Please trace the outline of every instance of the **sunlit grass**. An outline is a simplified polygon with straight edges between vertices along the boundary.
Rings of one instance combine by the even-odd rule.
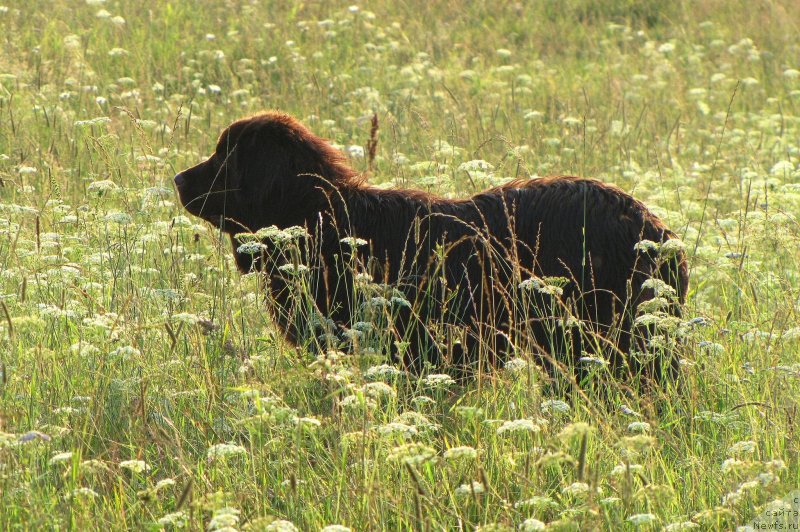
[[[31,1],[0,6],[0,431],[0,528],[314,530],[337,525],[360,529],[512,527],[522,529],[723,529],[748,524],[771,502],[800,487],[795,421],[800,393],[800,224],[800,30],[795,2],[615,2],[529,3],[384,2],[355,6],[345,3],[183,3]],[[451,196],[465,195],[519,176],[578,173],[615,183],[644,201],[678,233],[691,257],[691,292],[681,324],[683,379],[679,386],[641,392],[611,381],[601,361],[591,360],[590,384],[581,390],[547,378],[523,352],[505,368],[463,384],[441,374],[414,376],[386,360],[387,341],[366,321],[349,332],[373,349],[357,357],[299,352],[285,343],[269,322],[257,276],[237,274],[227,240],[180,208],[171,181],[174,173],[210,155],[220,131],[236,118],[270,107],[291,112],[347,152],[354,167],[367,171],[371,118],[377,113],[380,129],[370,179],[377,184],[417,187]],[[382,297],[366,279],[364,296]]]

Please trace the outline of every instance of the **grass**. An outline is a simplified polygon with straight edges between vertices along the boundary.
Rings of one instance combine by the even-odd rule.
[[[319,529],[332,523],[360,529],[516,528],[581,529],[730,529],[747,524],[800,485],[796,423],[800,385],[800,224],[800,50],[799,5],[791,1],[631,1],[554,3],[377,2],[357,8],[345,3],[221,3],[31,0],[0,9],[0,529]],[[204,224],[183,215],[170,181],[174,173],[211,154],[218,133],[234,119],[265,108],[285,109],[349,151],[357,168],[368,170],[363,156],[375,112],[380,126],[371,181],[462,196],[519,175],[581,174],[616,183],[650,205],[682,238],[691,254],[692,280],[683,329],[684,387],[644,393],[617,394],[608,402],[553,385],[522,357],[510,367],[461,386],[436,375],[417,378],[385,365],[382,357],[316,359],[286,345],[269,323],[256,277],[236,273],[228,244]]]

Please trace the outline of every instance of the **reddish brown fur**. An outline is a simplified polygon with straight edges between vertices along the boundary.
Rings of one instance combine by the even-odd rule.
[[[660,265],[654,256],[634,251],[634,245],[642,239],[660,242],[675,236],[644,205],[616,187],[595,180],[572,177],[521,179],[464,199],[453,200],[416,190],[381,189],[371,186],[347,165],[344,156],[293,118],[275,111],[237,121],[222,133],[214,154],[206,161],[177,175],[175,179],[184,207],[230,234],[268,227],[304,226],[310,234],[302,259],[310,266],[310,286],[320,315],[331,319],[334,336],[352,326],[355,304],[351,271],[344,265],[353,258],[340,238],[350,236],[367,240],[355,259],[381,281],[397,286],[413,308],[402,307],[394,317],[393,332],[410,343],[403,361],[416,369],[425,361],[464,367],[505,358],[515,345],[540,355],[542,361],[576,362],[582,351],[605,353],[617,368],[675,375],[676,360],[639,367],[628,355],[633,345],[644,346],[644,341],[634,341],[633,317],[639,303],[653,296],[641,284],[652,275],[672,283],[682,303],[687,290],[688,275],[685,255]],[[292,295],[285,276],[276,269],[287,261],[270,241],[261,258],[235,252],[237,264],[243,272],[259,269],[266,273],[276,322],[291,341],[305,343],[319,331],[308,334],[309,326],[288,315]],[[586,335],[562,328],[551,315],[548,297],[538,294],[523,297],[518,282],[532,277],[561,276],[569,279],[560,300],[588,325]],[[448,338],[433,338],[431,332],[443,328],[455,333]],[[435,257],[440,246],[446,250],[444,263]]]

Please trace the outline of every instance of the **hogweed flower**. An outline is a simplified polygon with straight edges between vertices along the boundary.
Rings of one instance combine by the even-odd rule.
[[[229,507],[224,507],[216,510],[208,524],[208,530],[213,531],[228,528],[235,528],[239,522],[239,515],[240,511],[238,509]]]
[[[397,393],[396,390],[386,383],[378,381],[379,382],[372,382],[365,384],[362,388],[364,395],[368,397],[377,399],[380,398],[393,399],[397,397]]]
[[[166,478],[157,482],[154,488],[154,491],[157,492],[162,489],[170,487],[176,485],[176,481],[171,478]]]
[[[610,507],[618,505],[622,503],[622,499],[614,496],[609,496],[611,497],[606,497],[598,501],[600,505],[606,507]]]
[[[484,412],[483,408],[474,406],[455,406],[455,411],[459,416],[465,420],[475,419],[483,416]]]
[[[278,270],[284,273],[291,275],[299,275],[309,271],[308,266],[301,264],[297,264],[297,265],[289,263],[278,267]]]
[[[422,383],[426,386],[433,389],[445,389],[455,384],[455,380],[448,375],[444,374],[430,374],[423,379]]]
[[[238,456],[247,455],[247,450],[243,447],[239,445],[227,443],[219,443],[211,446],[207,451],[207,460],[209,463],[215,461],[226,460],[231,457]]]
[[[363,146],[357,145],[351,145],[346,148],[346,150],[349,156],[353,158],[365,158],[365,150]]]
[[[542,294],[556,297],[563,295],[563,288],[557,284],[547,282],[545,280],[538,278],[533,278],[527,279],[519,283],[518,288],[527,291],[535,291]]]
[[[555,399],[553,400],[547,400],[542,402],[540,406],[542,412],[547,413],[564,414],[568,413],[571,409],[569,404],[562,400]]]
[[[614,467],[610,473],[613,476],[618,476],[623,475],[629,473],[644,473],[644,467],[639,464],[619,464]]]
[[[473,481],[468,484],[463,484],[455,489],[455,495],[458,497],[462,497],[475,496],[483,494],[486,490],[484,484],[478,481]]]
[[[98,180],[100,181],[95,181],[89,184],[86,190],[98,197],[100,197],[106,194],[119,190],[120,188],[116,183],[110,180]]]
[[[566,426],[559,432],[558,437],[561,441],[567,442],[584,437],[593,433],[595,429],[592,426],[585,422],[575,422]]]
[[[70,499],[79,499],[90,500],[99,497],[99,494],[90,488],[86,487],[81,487],[73,490],[70,495]]]
[[[537,519],[533,518],[528,518],[519,525],[518,529],[523,532],[533,532],[542,531],[546,530],[546,525],[541,521]]]
[[[95,459],[90,459],[82,462],[79,467],[83,474],[97,474],[110,472],[109,468],[103,461]]]
[[[644,239],[640,241],[634,245],[634,250],[637,251],[646,253],[649,252],[657,252],[659,248],[659,244],[651,240]]]
[[[418,435],[418,431],[416,427],[400,422],[391,422],[377,427],[376,429],[379,434],[386,437],[398,436],[407,439],[409,439]]]
[[[414,426],[419,431],[420,435],[427,435],[438,432],[441,427],[440,425],[432,421],[427,417],[425,415],[415,411],[406,411],[401,414],[394,420]]]
[[[628,424],[627,431],[634,433],[641,433],[648,432],[651,427],[649,423],[641,421],[635,421]]]
[[[237,247],[236,251],[241,254],[252,255],[257,255],[266,249],[266,246],[260,242],[254,241],[249,241],[251,242],[246,242]]]
[[[347,237],[340,239],[340,242],[348,246],[352,249],[355,249],[361,246],[365,246],[369,243],[365,240],[360,238],[352,237]]]
[[[368,410],[372,410],[378,407],[376,400],[361,393],[357,393],[343,397],[339,403],[343,409],[359,410],[363,408]]]
[[[418,465],[436,460],[437,453],[432,447],[419,443],[411,442],[395,447],[387,454],[387,461],[394,462],[400,462],[404,464],[414,465]]]
[[[56,454],[52,456],[48,462],[51,465],[55,465],[53,464],[68,462],[72,460],[73,453],[68,451],[66,452],[61,452]]]
[[[728,448],[728,452],[729,456],[732,456],[746,454],[751,454],[755,452],[756,448],[756,443],[753,441],[747,440],[745,441],[740,441],[732,445]]]
[[[478,451],[474,448],[470,446],[457,446],[459,447],[454,447],[447,450],[443,453],[443,457],[447,460],[454,460],[467,459],[471,460],[476,459],[478,455]]]
[[[364,377],[369,380],[389,380],[405,374],[404,372],[393,366],[386,364],[381,364],[381,365],[369,367],[364,374]]]
[[[579,358],[579,361],[591,365],[604,367],[609,365],[610,363],[609,361],[601,357],[595,356],[583,356]]]
[[[424,395],[420,395],[413,398],[411,402],[416,408],[420,408],[429,407],[436,404],[436,401],[432,398]]]
[[[527,370],[529,366],[529,362],[521,358],[516,357],[507,361],[504,365],[504,369],[508,371],[513,373],[522,371]]]
[[[102,116],[84,120],[78,120],[74,122],[74,126],[80,128],[105,125],[112,121],[110,117]]]
[[[170,526],[177,529],[183,528],[187,525],[188,521],[188,517],[185,512],[181,511],[177,511],[165,515],[158,519],[157,523],[163,526]]]
[[[663,296],[672,299],[678,296],[675,288],[660,279],[651,278],[644,281],[641,286],[645,289],[652,289],[655,295],[659,297]]]
[[[150,470],[152,467],[142,460],[126,460],[119,463],[119,468],[127,469],[134,473],[140,474]]]
[[[547,468],[552,467],[560,467],[563,465],[574,465],[576,462],[575,458],[568,454],[562,451],[558,451],[554,452],[549,452],[540,457],[536,462],[537,467]]]
[[[37,173],[38,172],[37,168],[28,166],[20,166],[17,171],[19,175],[32,175]]]
[[[280,519],[273,521],[264,528],[264,532],[299,532],[299,530],[291,521]]]
[[[661,244],[659,251],[660,257],[667,259],[671,259],[677,257],[681,253],[685,251],[686,247],[684,242],[676,238],[671,239],[667,240]]]
[[[562,494],[573,497],[582,497],[586,496],[590,492],[590,488],[588,484],[583,482],[575,482],[561,489]]]
[[[558,508],[559,504],[555,500],[548,496],[534,496],[527,499],[521,500],[515,503],[514,506],[517,509],[530,509],[542,511]]]
[[[321,421],[315,418],[311,417],[301,417],[297,419],[297,425],[308,430],[312,430],[312,431],[321,426]]]
[[[530,419],[518,419],[516,420],[504,421],[496,430],[497,434],[500,435],[507,433],[536,433],[541,431],[541,427],[532,420]]]
[[[478,159],[479,160],[472,160],[462,163],[458,167],[458,171],[475,172],[490,172],[494,170],[494,166],[486,161]]]
[[[103,220],[115,223],[119,225],[127,225],[131,223],[134,219],[130,215],[124,212],[116,211],[107,214]]]
[[[625,437],[620,440],[618,444],[620,448],[641,453],[653,447],[657,444],[657,440],[652,436],[644,434],[639,434],[637,435]]]
[[[382,296],[376,296],[371,298],[367,304],[370,307],[374,309],[380,309],[389,307],[391,305],[389,300]]]
[[[640,514],[635,514],[628,517],[626,521],[632,524],[637,527],[653,525],[657,523],[659,519],[657,516],[651,513],[642,513]]]

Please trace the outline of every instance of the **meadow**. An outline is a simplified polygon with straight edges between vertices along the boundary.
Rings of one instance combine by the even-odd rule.
[[[350,2],[68,0],[6,0],[0,9],[0,525],[1,530],[512,530],[732,530],[787,505],[784,498],[800,489],[800,409],[800,4],[792,0],[454,2],[450,0]],[[682,357],[682,383],[649,390],[610,381],[599,363],[595,385],[567,386],[540,372],[529,353],[521,352],[505,367],[461,383],[441,374],[413,375],[391,364],[381,348],[354,356],[333,353],[318,358],[288,345],[269,322],[257,276],[238,274],[226,238],[182,210],[171,181],[175,173],[211,155],[220,131],[238,117],[273,108],[292,113],[336,145],[377,185],[422,188],[455,198],[522,176],[587,175],[618,185],[646,203],[680,236],[690,256],[691,286],[682,321],[665,323],[682,341],[664,347]],[[367,149],[374,115],[378,121],[374,159]]]

